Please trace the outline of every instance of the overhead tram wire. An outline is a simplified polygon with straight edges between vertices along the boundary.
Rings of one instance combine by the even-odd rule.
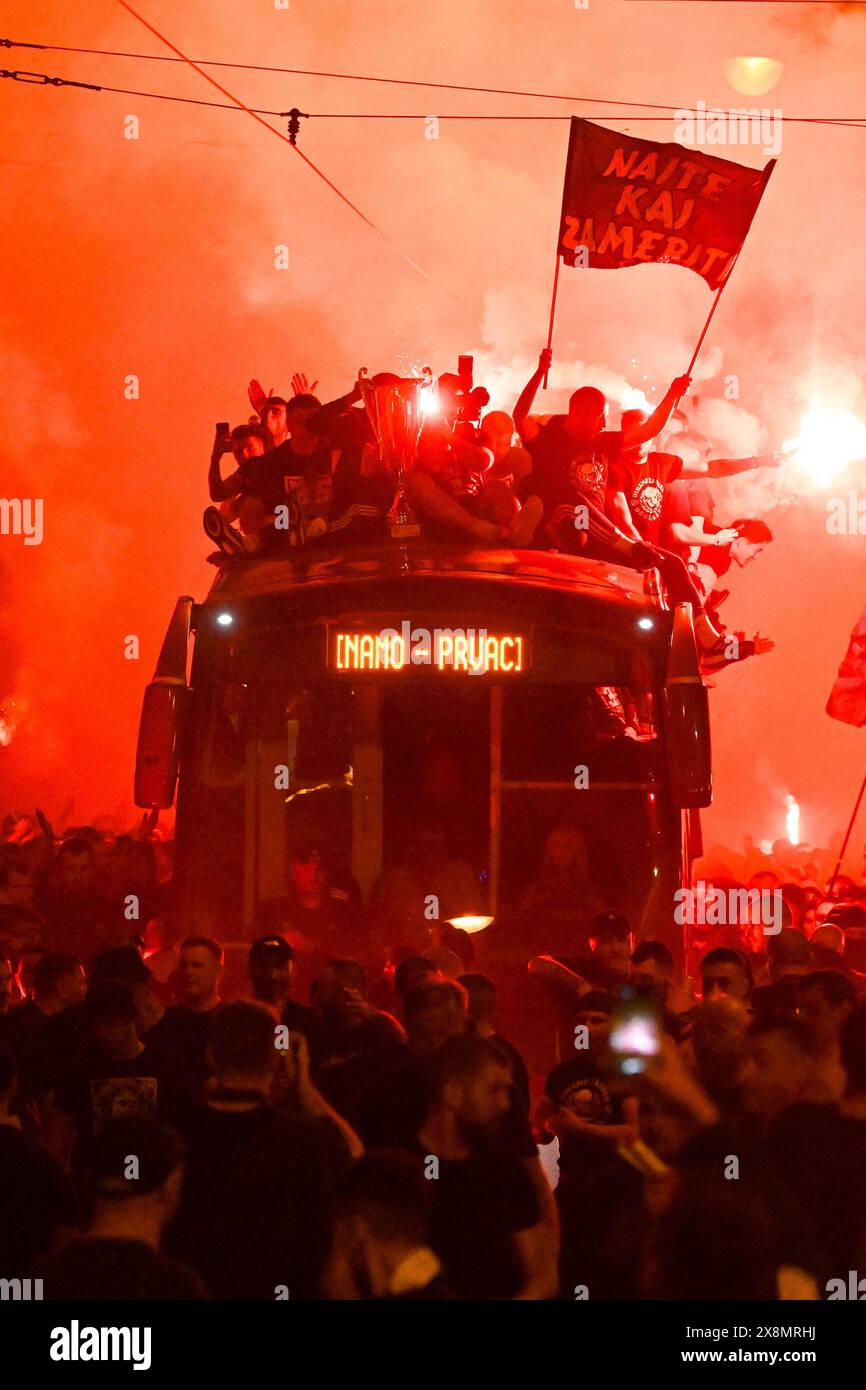
[[[131,59],[139,61],[186,63],[208,80],[212,80],[201,69],[205,67],[216,67],[276,74],[372,83],[468,93],[520,97],[586,105],[624,106],[637,110],[656,110],[661,112],[701,114],[697,109],[665,103],[638,102],[608,97],[593,98],[582,96],[518,89],[501,88],[320,70],[313,70],[219,60],[188,59],[142,18],[144,25],[179,56],[162,55],[61,45],[32,43],[0,38],[0,47],[18,47],[46,51]],[[866,126],[866,117],[829,117],[780,115],[781,122],[828,125]],[[596,113],[596,118],[615,119],[606,114]],[[123,0],[117,0],[131,13],[136,14]],[[245,108],[239,103],[240,108],[255,112],[256,108]],[[542,119],[519,116],[517,119]],[[625,120],[623,114],[615,118]]]
[[[424,269],[399,247],[291,140],[289,136],[271,125],[232,93],[199,67],[165,36],[136,11],[126,0],[116,2],[190,67],[225,96],[239,109],[245,112],[254,120],[292,149],[316,175],[350,209],[406,263],[430,284],[435,286],[465,308],[464,302],[450,290],[436,282]]]
[[[82,89],[206,107],[283,118],[290,113],[273,108],[245,107],[229,102],[218,102],[169,94],[90,83],[38,73],[0,69],[0,78],[10,78],[29,85],[67,86]],[[503,113],[437,113],[436,120],[470,122],[480,121],[566,123],[572,119],[570,115],[551,115]],[[432,114],[345,112],[312,112],[302,113],[305,120],[343,120],[353,122],[361,120],[425,122]],[[666,115],[638,115],[620,112],[594,113],[594,119],[631,124],[637,122],[659,123],[671,119]],[[821,118],[820,123],[864,128],[866,120]]]

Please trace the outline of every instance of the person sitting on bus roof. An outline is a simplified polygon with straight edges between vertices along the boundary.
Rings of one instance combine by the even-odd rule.
[[[313,539],[325,533],[332,492],[333,476],[340,452],[329,437],[312,429],[310,423],[322,406],[313,394],[302,393],[293,397],[286,407],[288,438],[269,451],[270,458],[282,474],[287,491],[298,500],[304,521],[305,539]]]
[[[285,442],[289,436],[288,413],[288,403],[284,398],[274,395],[270,395],[261,404],[258,412],[260,426],[266,441],[266,447],[270,450]]]
[[[240,425],[227,434],[217,432],[212,450],[208,479],[210,501],[223,505],[206,509],[204,521],[206,531],[225,553],[244,554],[261,549],[276,539],[274,529],[277,509],[286,505],[287,499],[282,474],[274,461],[274,452],[266,453],[266,437],[261,427],[256,425]],[[238,468],[224,479],[221,475],[221,458],[229,451],[233,456]],[[230,524],[238,521],[239,531]]]
[[[493,546],[507,538],[519,510],[514,494],[506,481],[487,475],[494,460],[493,451],[481,443],[479,430],[465,418],[468,398],[459,377],[446,372],[438,380],[438,413],[425,421],[418,450],[417,460],[407,479],[407,496],[425,528],[434,538],[452,536],[472,539]]]
[[[394,498],[394,486],[379,458],[379,448],[366,409],[358,404],[361,399],[360,387],[357,382],[351,391],[309,413],[302,423],[310,434],[327,441],[336,452],[331,478],[327,538],[347,542],[380,541],[385,534],[385,520]],[[400,381],[394,373],[378,373],[371,378],[372,385]],[[297,375],[292,382],[305,382],[306,378]]]
[[[547,349],[540,354],[539,365],[515,405],[514,420],[533,461],[533,470],[520,486],[525,505],[512,534],[516,544],[528,544],[542,522],[554,546],[591,558],[620,563],[639,570],[658,568],[674,603],[692,603],[697,643],[703,660],[714,670],[768,648],[759,638],[749,642],[738,633],[734,642],[728,641],[712,623],[680,557],[645,542],[633,522],[623,498],[616,524],[605,514],[611,477],[619,464],[622,453],[655,437],[666,423],[677,400],[685,393],[691,381],[686,375],[676,379],[655,411],[642,424],[632,421],[621,431],[604,430],[607,404],[604,394],[595,387],[581,387],[570,397],[568,415],[553,416],[543,425],[529,415],[537,389],[552,360]]]
[[[508,483],[512,488],[531,472],[532,458],[519,442],[512,417],[503,411],[490,411],[482,418],[479,428],[478,443],[491,451],[493,461],[488,473],[491,479],[501,479]]]

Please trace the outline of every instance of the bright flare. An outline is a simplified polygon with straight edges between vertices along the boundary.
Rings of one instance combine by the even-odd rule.
[[[786,823],[786,837],[792,845],[800,845],[800,810],[799,805],[793,796],[788,794],[785,799],[787,804]]]
[[[849,410],[811,409],[802,416],[799,436],[784,442],[783,448],[797,467],[821,488],[831,484],[838,473],[852,462],[866,457],[866,426]]]

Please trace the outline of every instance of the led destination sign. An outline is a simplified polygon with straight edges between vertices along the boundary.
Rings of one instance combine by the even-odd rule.
[[[483,628],[431,628],[415,627],[406,619],[399,628],[384,628],[373,631],[332,629],[330,637],[330,666],[338,671],[357,672],[398,672],[414,667],[429,667],[437,671],[469,674],[518,674],[527,668],[527,643],[524,635],[517,633],[493,633]]]

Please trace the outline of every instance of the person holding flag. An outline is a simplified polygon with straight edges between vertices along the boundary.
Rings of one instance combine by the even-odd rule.
[[[704,666],[709,670],[721,670],[726,662],[742,660],[757,653],[755,642],[739,637],[732,643],[714,626],[681,557],[645,542],[625,507],[616,525],[606,513],[609,493],[621,455],[653,439],[664,428],[676,404],[689,387],[690,377],[675,378],[660,404],[648,417],[631,417],[618,432],[605,429],[607,402],[603,392],[592,386],[581,387],[570,396],[568,415],[555,415],[543,424],[529,414],[538,389],[551,364],[550,349],[541,351],[538,368],[519,397],[513,412],[515,426],[532,460],[532,470],[519,486],[523,507],[511,532],[514,546],[530,546],[540,527],[556,548],[642,570],[658,568],[674,603],[688,602],[692,604],[696,637]]]

